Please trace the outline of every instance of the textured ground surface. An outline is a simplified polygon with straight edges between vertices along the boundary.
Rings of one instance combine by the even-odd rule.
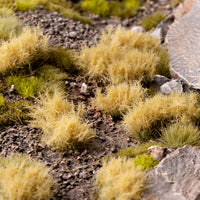
[[[89,80],[84,77],[76,75],[68,78],[65,84],[69,98],[76,103],[81,101],[85,106],[87,113],[84,119],[93,125],[91,126],[96,129],[97,137],[84,149],[78,149],[75,151],[60,152],[48,147],[42,142],[40,140],[43,133],[39,130],[27,127],[16,125],[7,128],[0,133],[0,155],[6,155],[11,152],[16,152],[27,153],[32,157],[45,162],[52,170],[54,175],[58,182],[58,187],[55,193],[56,199],[68,200],[81,200],[92,199],[91,195],[93,188],[93,180],[96,170],[101,167],[101,158],[116,152],[121,148],[134,145],[137,142],[127,136],[129,134],[122,130],[120,126],[120,120],[115,120],[109,115],[105,115],[91,107],[90,98],[94,96],[94,93],[97,87],[102,85],[94,80]],[[166,3],[161,3],[157,4],[153,1],[147,1],[147,3],[137,15],[136,17],[126,20],[120,20],[116,18],[105,19],[101,19],[96,16],[93,16],[94,26],[84,25],[79,22],[64,18],[56,13],[51,13],[42,8],[37,11],[28,11],[24,13],[17,13],[18,17],[26,24],[33,26],[39,25],[45,34],[49,35],[51,43],[61,46],[76,49],[80,49],[82,43],[84,42],[88,45],[94,45],[99,36],[100,30],[110,24],[115,25],[121,24],[128,28],[134,25],[138,25],[143,17],[156,11],[162,11],[165,13],[170,13],[170,6]],[[80,89],[83,82],[88,85],[88,92],[84,95],[80,93]],[[15,99],[15,96],[11,96],[7,98]]]

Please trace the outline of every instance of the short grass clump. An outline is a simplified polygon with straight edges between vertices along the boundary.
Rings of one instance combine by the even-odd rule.
[[[151,15],[150,15],[146,17],[142,20],[141,24],[146,30],[147,31],[148,31],[157,26],[161,21],[165,19],[165,15],[163,13],[159,12],[156,13]]]
[[[23,27],[22,25],[14,15],[9,15],[7,13],[6,15],[7,11],[5,11],[6,13],[4,14],[0,14],[0,42],[2,42],[2,40],[7,40],[13,37],[13,36],[17,36],[21,34],[23,29]]]
[[[15,123],[20,124],[25,124],[28,119],[30,119],[27,112],[26,106],[30,106],[31,104],[31,102],[23,100],[21,100],[14,102],[8,102],[4,100],[4,102],[2,101],[3,104],[0,107],[0,129],[1,129],[7,126],[11,125]]]
[[[2,7],[2,9],[0,6],[0,16],[7,16],[14,15],[14,11],[13,10],[6,7]]]
[[[22,12],[29,10],[36,10],[37,8],[37,4],[34,2],[30,0],[16,0],[14,4],[14,6],[17,12],[18,11],[24,11]]]
[[[8,76],[5,80],[8,85],[14,85],[16,92],[20,95],[28,98],[36,96],[40,90],[42,86],[42,80],[41,78],[33,77],[35,76],[30,77],[22,76],[18,76],[14,75],[16,76]]]
[[[34,59],[38,59],[39,55],[40,56],[41,52],[46,51],[47,47],[47,43],[48,41],[46,37],[37,29],[33,29],[33,30],[29,29],[25,29],[23,33],[19,36],[11,39],[10,41],[4,41],[0,47],[0,61],[1,59],[0,66],[0,73],[4,73],[8,71],[9,70],[15,70],[23,66],[31,63]]]
[[[183,118],[183,117],[188,119],[188,121],[196,121],[199,117],[198,95],[194,93],[188,94],[174,94],[166,96],[159,94],[156,95],[152,98],[148,99],[144,102],[140,102],[135,108],[129,110],[127,114],[124,117],[123,125],[130,131],[131,135],[139,139],[143,140],[147,140],[151,138],[156,136],[156,132],[159,133],[161,127],[166,125],[169,121],[173,120],[177,120]]]
[[[98,199],[101,200],[114,200],[112,199],[119,200],[131,200],[129,199],[135,200],[139,199],[142,197],[142,193],[145,187],[145,182],[146,178],[144,172],[142,172],[140,168],[135,166],[135,164],[134,159],[116,158],[112,158],[107,161],[104,161],[103,164],[102,168],[96,173],[96,180],[95,184],[98,190]]]
[[[48,92],[44,95],[41,95],[39,101],[38,99],[38,104],[30,107],[30,115],[32,118],[30,125],[37,128],[42,128],[44,132],[43,140],[49,145],[54,147],[60,150],[62,150],[77,146],[88,142],[91,138],[95,136],[95,132],[91,129],[89,125],[83,121],[81,117],[83,113],[82,109],[79,106],[78,111],[75,111],[74,106],[68,102],[63,93],[56,88],[52,94]]]
[[[140,169],[143,171],[151,170],[154,167],[159,163],[159,160],[155,160],[154,158],[149,155],[145,154],[141,155],[136,156],[135,161],[135,166],[138,167],[138,166],[142,168]]]
[[[172,7],[178,6],[178,5],[184,1],[185,0],[170,0],[170,3]]]
[[[147,82],[151,80],[158,71],[158,65],[161,69],[161,63],[163,63],[163,56],[161,60],[159,53],[161,49],[159,40],[149,34],[135,33],[127,30],[123,30],[120,26],[118,29],[114,31],[110,30],[107,34],[105,33],[102,34],[100,41],[97,45],[89,48],[85,46],[82,50],[79,57],[80,61],[80,65],[90,76],[95,77],[102,78],[103,80],[118,84],[123,82],[127,82],[135,80],[142,80],[143,82]]]
[[[98,91],[97,89],[96,96],[93,100],[93,104],[97,109],[101,110],[106,113],[109,113],[114,116],[118,116],[124,114],[127,110],[140,101],[144,99],[145,93],[145,89],[137,82],[138,83],[131,84],[123,83],[116,86],[114,85],[108,86],[106,89],[106,94],[102,94],[99,89]]]
[[[105,0],[84,0],[81,6],[83,6],[81,7],[89,11],[102,17],[105,17],[109,15],[109,10],[110,10],[108,2]]]
[[[28,156],[17,154],[10,155],[5,158],[0,158],[0,198],[6,200],[26,200],[31,198],[33,200],[48,200],[53,197],[52,186],[55,185],[55,181],[48,168],[42,163],[32,160]]]
[[[145,143],[138,145],[130,147],[125,148],[120,150],[119,151],[117,154],[118,156],[123,157],[128,157],[133,158],[139,155],[141,155],[147,153],[149,147],[150,147],[154,145],[162,146],[162,143],[154,142],[148,142],[146,143]]]
[[[76,62],[75,56],[75,52],[70,51],[66,49],[60,48],[62,47],[56,47],[52,46],[54,47],[49,47],[47,50],[47,52],[44,52],[44,58],[48,64],[53,65],[72,74],[73,73],[77,71],[78,69]]]
[[[180,122],[176,122],[178,123],[175,123],[162,130],[161,141],[166,145],[170,147],[175,147],[173,148],[181,147],[185,145],[199,146],[200,144],[200,132],[198,128],[199,127],[197,127],[191,123],[187,124],[184,124]]]

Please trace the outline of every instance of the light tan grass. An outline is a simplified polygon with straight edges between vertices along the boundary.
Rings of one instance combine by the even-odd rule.
[[[41,52],[46,51],[47,45],[48,40],[47,37],[42,34],[39,30],[40,29],[34,29],[32,30],[28,28],[24,30],[24,32],[18,37],[12,38],[12,40],[4,42],[2,44],[0,47],[0,61],[1,59],[0,66],[0,72],[3,73],[9,70],[11,70],[22,66],[28,64],[33,60],[40,56]]]
[[[113,83],[120,83],[126,81],[139,80],[148,81],[152,79],[156,72],[156,68],[159,63],[160,59],[158,53],[159,45],[159,41],[151,35],[147,34],[140,33],[136,33],[123,29],[119,27],[116,31],[111,30],[107,33],[103,33],[100,39],[100,41],[97,45],[90,48],[85,46],[82,50],[79,57],[80,61],[80,66],[91,76],[96,77],[100,77]]]
[[[162,134],[161,137],[163,143],[170,147],[175,147],[173,148],[181,147],[185,145],[199,146],[200,144],[200,133],[198,127],[193,125],[192,123],[186,124],[184,124],[180,122],[173,124],[162,130]]]
[[[138,104],[138,106],[133,109],[130,109],[124,117],[123,125],[130,131],[131,135],[143,139],[147,138],[148,140],[151,135],[150,133],[155,129],[159,129],[160,126],[165,124],[166,121],[179,119],[183,117],[189,121],[194,121],[199,118],[198,97],[194,92],[189,94],[173,94],[169,96],[165,96],[160,94],[155,95],[154,97]]]
[[[95,137],[95,133],[93,129],[91,129],[89,124],[85,123],[81,118],[74,113],[66,115],[63,115],[61,119],[57,121],[54,128],[52,132],[46,133],[43,139],[47,144],[61,150],[64,150],[68,148],[73,146],[76,147],[86,143],[91,140],[91,138]]]
[[[0,14],[0,41],[3,40],[7,40],[13,37],[13,36],[17,36],[22,32],[23,28],[22,28],[23,26],[22,25],[14,15],[6,15]]]
[[[95,136],[95,131],[91,129],[89,124],[85,123],[81,118],[84,112],[81,106],[78,107],[77,111],[75,111],[74,105],[69,103],[65,97],[63,93],[56,88],[52,94],[48,92],[44,95],[40,95],[40,99],[38,100],[38,104],[30,107],[30,115],[32,119],[29,124],[33,127],[40,128],[44,131],[43,139],[47,144],[56,148],[62,150],[66,149],[70,147],[75,147],[82,144],[87,143],[91,138]]]
[[[96,179],[96,186],[99,190],[98,194],[99,198],[97,199],[102,200],[114,200],[112,199],[119,200],[137,200],[141,198],[145,183],[146,178],[144,172],[142,172],[140,168],[136,168],[135,165],[134,159],[118,158],[112,158],[108,161],[104,161],[102,168],[98,171],[97,170]]]
[[[106,89],[106,93],[102,94],[99,89],[97,90],[96,95],[92,102],[95,107],[100,110],[101,110],[106,113],[110,113],[111,115],[115,115],[115,116],[124,114],[127,110],[140,101],[144,99],[145,94],[146,90],[141,86],[139,82],[135,82],[137,83],[131,84],[123,83],[116,86],[114,85],[108,86]]]
[[[32,160],[27,156],[18,154],[14,154],[5,158],[0,158],[0,198],[3,200],[25,200],[29,199],[34,200],[50,200],[53,196],[52,187],[55,183],[51,174],[48,168],[42,163]]]

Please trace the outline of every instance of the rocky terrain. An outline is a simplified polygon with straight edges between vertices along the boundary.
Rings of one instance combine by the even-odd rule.
[[[43,133],[41,130],[36,129],[19,125],[9,127],[1,131],[0,138],[0,155],[4,156],[11,152],[16,152],[25,153],[38,160],[42,161],[51,168],[54,176],[58,183],[55,193],[55,199],[59,200],[93,200],[92,194],[94,191],[93,180],[94,182],[94,175],[101,166],[101,160],[104,156],[113,154],[122,148],[132,146],[138,143],[136,139],[128,137],[128,133],[120,127],[121,119],[112,118],[110,114],[103,114],[92,107],[89,99],[94,96],[96,88],[102,86],[102,83],[87,77],[79,75],[74,75],[67,78],[65,85],[70,100],[76,104],[81,101],[85,106],[87,113],[84,119],[92,125],[92,128],[96,129],[97,136],[88,144],[86,148],[61,152],[49,147],[39,139]],[[65,18],[55,12],[46,11],[43,7],[36,11],[17,12],[16,14],[21,21],[26,25],[35,26],[39,25],[44,34],[48,36],[52,44],[79,51],[84,43],[88,46],[95,45],[99,38],[101,31],[110,25],[114,26],[121,25],[129,30],[134,26],[139,25],[143,17],[158,11],[160,11],[168,15],[173,11],[168,0],[153,1],[147,0],[135,17],[128,19],[122,20],[115,17],[111,17],[107,19],[103,19],[95,15],[89,15],[94,25],[83,24],[80,22]],[[181,152],[189,160],[181,161],[186,166],[193,161],[188,154],[192,154],[195,159],[199,159],[197,152],[193,153],[195,149],[187,150],[185,146],[184,148],[175,152],[167,157],[168,160],[162,162],[156,170],[149,175],[155,177],[160,176],[168,183],[159,182],[152,185],[153,191],[157,191],[164,187],[166,193],[172,191],[170,184],[175,181],[178,188],[181,181],[175,175],[173,180],[168,180],[166,173],[169,173],[169,167],[167,172],[160,170],[160,165],[171,165],[171,160]],[[186,198],[181,194],[176,197],[170,195],[164,198],[160,198],[158,192],[152,197],[143,196],[145,200],[168,199],[200,199],[194,194],[195,198]],[[81,92],[81,89],[83,82],[88,86],[86,94]],[[187,189],[186,193],[191,192],[184,182],[181,186],[182,190]],[[187,175],[181,168],[177,170],[182,172],[181,176]],[[15,96],[7,94],[7,98],[15,98]],[[199,170],[198,166],[194,165],[195,170]]]

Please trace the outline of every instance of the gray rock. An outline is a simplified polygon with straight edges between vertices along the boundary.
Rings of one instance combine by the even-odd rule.
[[[142,33],[146,32],[145,28],[141,26],[135,26],[131,28],[131,31],[134,32]]]
[[[185,147],[179,148],[170,154],[165,157],[155,168],[148,173],[148,183],[149,187],[144,191],[143,200],[200,200],[200,148],[196,147],[184,146]]]
[[[162,28],[157,28],[151,32],[151,35],[157,38],[161,41],[162,40],[161,29]]]
[[[159,86],[163,85],[165,83],[170,81],[170,79],[164,76],[160,75],[155,75],[154,80],[153,78],[153,83],[158,85]]]
[[[180,81],[176,79],[172,80],[164,84],[160,87],[160,91],[164,94],[167,95],[173,93],[182,93],[183,91],[182,85],[181,81]]]

